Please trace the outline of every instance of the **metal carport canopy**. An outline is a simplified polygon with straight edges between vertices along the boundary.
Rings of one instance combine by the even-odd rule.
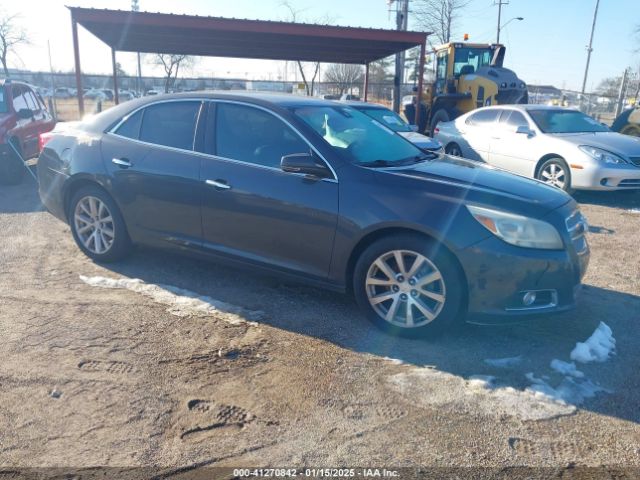
[[[258,59],[314,61],[330,63],[347,63],[367,65],[371,62],[417,46],[422,46],[421,67],[424,68],[424,50],[428,33],[312,24],[265,21],[199,16],[73,7],[68,7],[71,11],[77,79],[80,79],[79,50],[77,39],[77,23],[111,47],[114,66],[116,51],[177,54]]]

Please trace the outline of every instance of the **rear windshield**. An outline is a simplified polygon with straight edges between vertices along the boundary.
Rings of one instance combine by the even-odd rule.
[[[550,110],[543,109],[539,110],[529,110],[528,112],[540,130],[545,133],[583,133],[604,132],[609,131],[608,127],[601,124],[596,120],[578,111],[572,110]]]
[[[4,87],[0,88],[0,113],[6,113],[8,112],[8,108],[6,91]]]

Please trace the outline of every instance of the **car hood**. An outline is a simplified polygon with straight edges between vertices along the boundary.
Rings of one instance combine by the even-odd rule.
[[[379,169],[375,170],[380,180],[385,181],[400,177],[409,181],[419,181],[418,188],[430,189],[429,184],[433,184],[433,191],[437,191],[439,195],[445,195],[456,201],[463,199],[465,203],[481,205],[539,218],[572,200],[565,192],[538,181],[515,175],[499,169],[475,162],[443,155],[439,160],[423,162],[407,167]]]
[[[614,132],[597,132],[594,133],[550,134],[555,138],[571,143],[577,146],[584,145],[600,148],[619,155],[636,157],[640,156],[640,138],[621,134]]]
[[[398,132],[398,134],[420,148],[432,150],[441,148],[442,146],[439,142],[429,137],[416,132]]]

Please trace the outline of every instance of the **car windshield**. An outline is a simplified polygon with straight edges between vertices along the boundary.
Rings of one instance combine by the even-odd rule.
[[[336,151],[350,162],[366,166],[394,166],[411,163],[425,159],[425,154],[419,149],[387,127],[363,113],[349,107],[327,106],[305,106],[292,109],[293,113],[311,127]]]
[[[576,110],[565,110],[542,109],[538,110],[529,110],[528,113],[543,133],[583,133],[606,132],[610,130],[607,127],[601,124],[596,120]]]
[[[374,119],[396,132],[412,132],[411,128],[399,115],[392,111],[385,108],[363,108],[358,110],[364,113],[368,116]]]
[[[7,97],[6,96],[5,88],[0,88],[0,113],[7,113],[8,111]]]

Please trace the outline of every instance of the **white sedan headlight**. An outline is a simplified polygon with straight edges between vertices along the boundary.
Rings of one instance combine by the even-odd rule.
[[[583,145],[584,146],[579,146],[580,150],[581,150],[596,160],[606,164],[623,164],[627,163],[623,158],[619,156],[605,150],[596,147]]]
[[[521,247],[544,249],[563,249],[563,242],[556,228],[547,222],[527,217],[496,210],[480,207],[466,205],[469,211],[476,220],[491,232],[506,242],[513,245]]]

